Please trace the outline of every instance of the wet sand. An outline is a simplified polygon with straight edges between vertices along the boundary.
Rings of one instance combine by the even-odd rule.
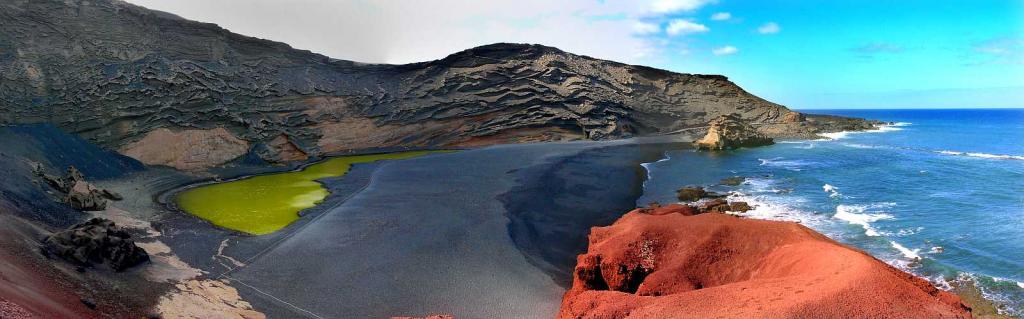
[[[615,220],[623,210],[616,206],[632,206],[640,179],[634,178],[640,162],[655,159],[669,146],[670,137],[640,140],[503,145],[379,164],[373,171],[364,190],[353,192],[343,203],[331,199],[346,195],[333,193],[323,206],[330,210],[312,215],[305,223],[287,229],[264,249],[251,256],[248,248],[238,258],[246,264],[223,274],[255,308],[271,317],[354,318],[439,314],[452,314],[462,318],[539,318],[555,316],[565,284],[563,267],[572,267],[563,260],[582,251],[581,241],[592,222]],[[590,188],[591,184],[605,178],[627,177],[635,183],[617,183],[622,187]],[[601,199],[583,211],[566,209],[591,198],[605,199],[616,207],[601,208]],[[523,204],[535,200],[542,203],[535,205]],[[248,238],[238,238],[241,247]],[[649,145],[642,151],[637,144]]]

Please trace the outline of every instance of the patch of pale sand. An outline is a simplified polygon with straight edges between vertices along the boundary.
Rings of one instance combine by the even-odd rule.
[[[224,128],[218,127],[213,129],[191,129],[176,131],[165,128],[156,129],[147,133],[142,139],[124,146],[119,150],[122,154],[136,159],[145,164],[170,166],[182,170],[201,170],[221,165],[245,154],[249,149],[249,142],[238,137]]]
[[[246,264],[231,257],[223,254],[224,249],[228,246],[228,241],[229,243],[230,238],[228,238],[223,240],[220,244],[218,248],[216,257],[222,258],[227,261],[231,263],[235,267],[242,267],[246,265]],[[233,268],[228,266],[221,263],[225,267],[230,269]]]
[[[130,213],[109,204],[106,210],[93,212],[93,216],[110,219],[122,227],[143,229],[145,233],[136,244],[150,255],[152,261],[142,270],[146,279],[157,282],[175,283],[175,289],[161,296],[156,307],[157,312],[164,318],[229,318],[252,319],[265,318],[265,315],[252,309],[252,305],[242,299],[236,290],[225,281],[201,279],[195,279],[204,273],[200,270],[190,266],[173,253],[171,248],[156,238],[162,234],[153,228],[149,222],[132,217]],[[218,251],[218,256],[226,259],[237,265],[242,264],[220,253],[228,245],[225,239]]]
[[[142,270],[145,277],[149,280],[156,282],[164,282],[168,283],[189,280],[202,275],[202,271],[192,267],[176,256],[168,245],[156,239],[161,233],[153,228],[149,222],[132,217],[130,213],[109,204],[106,210],[93,212],[93,216],[109,219],[121,227],[145,230],[145,235],[136,239],[136,244],[150,255],[151,262]]]
[[[230,286],[227,281],[219,280],[189,280],[176,284],[177,292],[166,295],[160,298],[157,308],[158,313],[165,318],[221,318],[258,319],[267,318],[264,314],[254,310],[248,302],[242,300],[236,289]]]

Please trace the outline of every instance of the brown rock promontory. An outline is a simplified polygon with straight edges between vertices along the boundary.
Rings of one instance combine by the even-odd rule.
[[[718,213],[691,215],[676,204],[629,213],[610,226],[591,229],[588,252],[579,256],[571,289],[565,294],[558,318],[970,318],[970,310],[957,296],[937,289],[926,281],[892,267],[863,252],[838,243],[797,223],[748,219]]]
[[[733,113],[720,116],[710,121],[708,132],[703,138],[693,143],[697,149],[717,150],[731,149],[743,147],[754,147],[774,144],[773,139],[761,133],[738,114]]]

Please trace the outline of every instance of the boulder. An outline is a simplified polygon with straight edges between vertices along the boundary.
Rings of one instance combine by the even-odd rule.
[[[44,239],[42,248],[45,254],[56,256],[79,266],[88,267],[99,264],[106,265],[117,272],[150,260],[146,251],[136,245],[128,232],[111,221],[103,218],[93,218],[83,223],[73,226],[67,230],[56,233]]]
[[[77,181],[74,185],[67,193],[64,199],[65,203],[78,210],[87,211],[96,211],[106,209],[107,201],[103,191],[96,188],[89,183],[84,181]]]
[[[57,176],[46,174],[41,165],[37,163],[32,163],[33,171],[45,181],[49,185],[61,193],[65,194],[63,202],[78,210],[89,211],[102,210],[106,209],[107,200],[123,201],[123,196],[113,191],[98,188],[86,181],[83,174],[73,166],[69,166],[65,176]]]
[[[712,150],[721,150],[738,148],[743,147],[753,147],[774,144],[773,140],[760,132],[737,114],[732,113],[717,117],[709,122],[709,126],[708,133],[700,140],[694,142],[694,146],[699,149]]]
[[[785,114],[782,121],[785,123],[795,123],[804,122],[806,121],[806,117],[803,113],[791,111]]]
[[[677,198],[681,201],[687,202],[691,202],[707,198],[721,198],[727,195],[718,193],[706,191],[703,187],[695,186],[688,186],[677,190]]]
[[[702,203],[697,206],[697,211],[700,213],[712,213],[710,212],[722,213],[726,212],[730,210],[730,206],[726,200],[722,199],[713,199]]]
[[[752,208],[747,202],[739,201],[734,201],[736,202],[731,202],[729,205],[729,211],[736,212],[745,212],[751,210]]]
[[[681,201],[690,202],[699,200],[705,197],[708,193],[701,187],[683,187],[677,191],[677,198]]]

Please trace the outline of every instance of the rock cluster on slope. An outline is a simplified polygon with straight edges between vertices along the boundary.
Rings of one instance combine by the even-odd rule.
[[[746,92],[723,76],[686,74],[590,58],[539,45],[493,44],[458,52],[440,60],[402,65],[366,64],[333,59],[279,43],[234,34],[212,24],[189,21],[178,17],[114,0],[78,1],[39,0],[0,3],[0,42],[19,49],[0,56],[0,123],[48,122],[148,163],[187,169],[201,169],[223,164],[249,149],[268,161],[286,161],[350,150],[397,146],[481,145],[512,142],[575,139],[603,139],[669,132],[701,126],[719,115],[737,113],[744,119],[759,123],[781,123],[794,112]],[[156,141],[173,147],[177,153],[145,144]]]
[[[631,211],[610,226],[592,228],[587,252],[579,256],[571,289],[565,294],[558,318],[866,318],[971,318],[970,309],[955,295],[939,290],[927,282],[888,265],[865,253],[840,244],[797,223],[748,219],[722,214],[696,214],[684,204]]]
[[[73,166],[69,166],[65,176],[58,176],[46,174],[40,164],[34,164],[33,171],[50,186],[64,195],[63,202],[78,210],[89,211],[102,210],[106,209],[107,200],[123,200],[122,196],[110,190],[98,188],[86,181],[82,173]]]
[[[56,256],[80,266],[90,266],[98,264],[106,265],[117,272],[150,260],[146,251],[136,245],[127,231],[117,226],[110,220],[99,218],[94,218],[74,226],[67,230],[56,233],[46,238],[43,243],[43,250],[50,255]]]
[[[774,144],[773,139],[760,132],[752,125],[745,120],[738,114],[727,114],[718,117],[710,121],[707,134],[702,138],[694,142],[695,147],[699,149],[714,150],[718,150],[733,149],[743,147],[754,147]]]

